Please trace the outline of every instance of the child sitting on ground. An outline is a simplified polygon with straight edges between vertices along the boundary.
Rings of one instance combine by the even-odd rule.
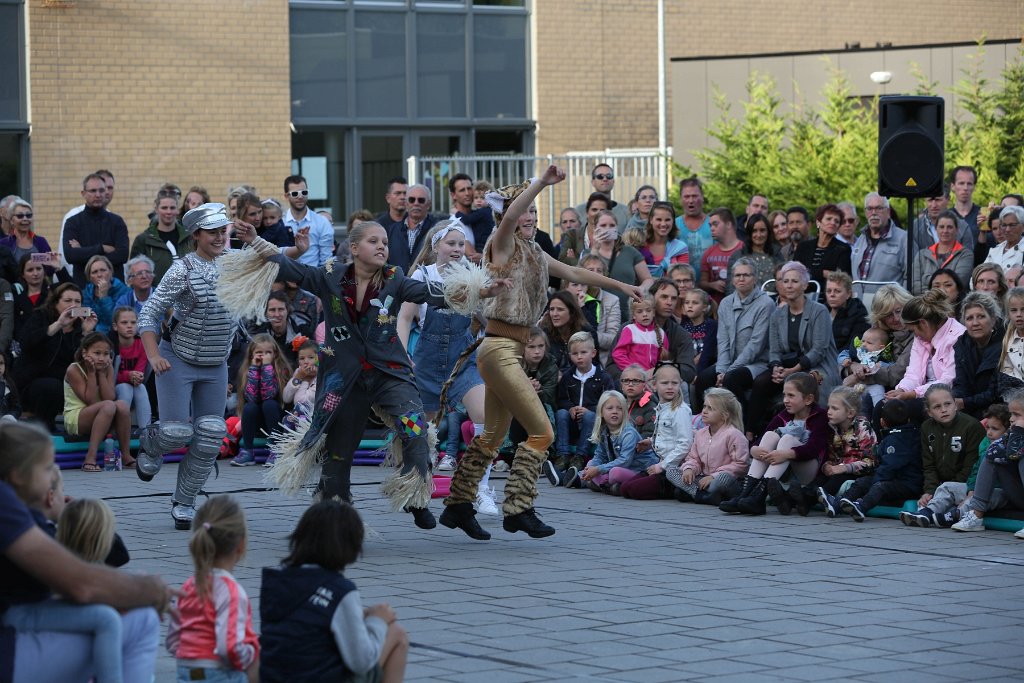
[[[696,432],[689,453],[680,468],[679,483],[672,476],[668,477],[677,487],[676,499],[682,502],[691,501],[702,504],[719,505],[723,499],[733,497],[740,489],[740,480],[747,472],[750,462],[748,444],[743,431],[742,409],[734,394],[726,389],[712,388],[706,391],[702,417],[705,426]]]
[[[137,427],[143,428],[149,425],[152,417],[150,400],[145,383],[148,360],[141,340],[137,334],[137,314],[133,306],[122,306],[114,310],[112,336],[116,338],[117,371],[115,388],[116,398],[135,411]]]
[[[868,511],[882,503],[899,504],[920,492],[923,482],[921,463],[920,434],[916,425],[910,422],[909,410],[905,402],[893,398],[885,403],[880,410],[880,423],[889,431],[878,447],[880,463],[874,473],[856,479],[849,487],[841,499],[822,492],[819,500],[825,509],[827,515],[834,518],[839,510],[850,515],[856,522],[863,522]],[[934,384],[927,392],[934,390]]]
[[[289,540],[289,553],[280,567],[263,568],[260,606],[263,654],[260,663],[260,680],[264,683],[312,683],[355,680],[397,683],[403,680],[409,645],[407,633],[397,622],[395,611],[386,603],[363,608],[357,587],[343,575],[344,569],[355,562],[362,552],[364,528],[358,514],[349,504],[334,500],[324,500],[306,509]]]
[[[611,353],[611,358],[618,368],[623,368],[631,364],[637,364],[649,372],[659,361],[668,358],[668,343],[667,336],[655,321],[655,306],[653,297],[646,293],[641,300],[629,302],[633,322],[623,327],[617,343]]]
[[[579,471],[590,456],[590,438],[596,418],[597,403],[604,392],[615,389],[614,381],[603,369],[594,363],[596,353],[593,337],[590,332],[582,331],[572,335],[567,344],[574,371],[565,373],[558,384],[557,392],[556,433],[556,464],[568,459]],[[576,440],[576,452],[570,451],[574,436]]]
[[[116,398],[112,360],[112,343],[104,333],[94,332],[84,336],[75,355],[75,362],[68,367],[64,381],[64,424],[68,434],[86,436],[90,439],[82,467],[84,472],[100,472],[104,470],[97,462],[97,455],[100,444],[112,430],[116,435],[120,447],[123,467],[134,468],[135,460],[130,453],[131,416],[128,406]]]
[[[927,507],[940,483],[947,482],[966,482],[978,458],[980,445],[985,436],[985,430],[976,419],[957,409],[951,386],[937,382],[930,386],[924,397],[928,418],[921,427],[921,447],[924,475],[923,493],[918,502],[918,510]]]
[[[281,421],[283,390],[287,379],[291,374],[291,369],[280,348],[271,335],[264,333],[253,336],[246,353],[246,362],[240,366],[236,385],[240,388],[238,414],[241,419],[242,433],[239,452],[231,461],[232,466],[248,466],[256,464],[254,449],[256,436],[262,429],[264,433],[276,431]]]
[[[439,426],[437,433],[438,445],[444,444],[443,450],[440,451],[440,455],[436,469],[440,471],[452,471],[456,469],[462,438],[462,424],[469,419],[468,412],[463,403],[459,402],[446,410],[444,419]]]
[[[556,363],[548,353],[548,338],[539,327],[531,327],[530,336],[523,353],[523,364],[526,375],[533,388],[538,394],[542,405],[553,428],[555,424],[556,395],[559,379],[559,372]],[[528,435],[519,422],[513,418],[506,441],[501,450],[501,455],[494,466],[495,471],[508,471],[508,462],[515,450],[515,445],[525,440]],[[568,466],[567,461],[562,469]]]
[[[858,414],[863,388],[842,386],[834,388],[829,397],[827,412],[832,432],[821,473],[825,479],[817,491],[819,499],[824,492],[835,497],[845,482],[872,473],[877,464],[875,453],[877,438],[868,420]]]
[[[659,461],[647,468],[647,476],[635,478],[624,484],[621,490],[623,497],[645,500],[671,497],[680,483],[679,467],[689,452],[694,438],[692,412],[683,397],[681,376],[677,364],[670,362],[662,362],[655,369],[652,375],[654,389],[658,399],[655,418],[655,432],[651,442]]]
[[[195,575],[189,578],[181,588],[177,612],[172,612],[166,638],[166,646],[169,653],[178,659],[177,681],[212,680],[239,683],[256,679],[259,663],[260,645],[252,625],[251,606],[246,592],[230,572],[245,554],[247,533],[245,518],[241,508],[234,499],[226,495],[217,495],[210,498],[197,512],[193,521],[189,550],[195,567]]]
[[[648,390],[645,370],[638,364],[631,364],[622,370],[620,377],[622,392],[628,401],[627,414],[630,421],[640,434],[642,440],[649,440],[653,437],[656,425],[656,419],[657,401],[652,392]]]
[[[1010,411],[1005,403],[992,404],[985,412],[983,422],[987,434],[979,446],[979,455],[966,482],[947,481],[940,485],[929,502],[914,512],[900,511],[900,520],[904,525],[926,528],[933,525],[943,528],[948,528],[959,522],[966,509],[966,503],[972,498],[980,464],[989,452],[997,453],[1004,450],[1007,432],[1011,427]],[[1002,501],[1001,490],[992,499],[993,507]]]
[[[640,447],[641,439],[639,432],[632,425],[627,416],[627,400],[619,391],[605,391],[598,402],[596,419],[590,440],[595,446],[595,453],[584,469],[568,479],[565,486],[574,489],[581,480],[588,483],[590,490],[619,495],[623,484],[645,473],[647,468],[659,461],[653,449]]]

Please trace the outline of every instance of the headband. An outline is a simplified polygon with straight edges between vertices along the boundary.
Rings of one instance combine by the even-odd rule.
[[[464,237],[468,240],[470,239],[466,226],[457,218],[453,218],[449,224],[443,228],[439,229],[431,238],[431,250],[435,249],[437,243],[448,234],[454,231],[458,231],[462,233]]]

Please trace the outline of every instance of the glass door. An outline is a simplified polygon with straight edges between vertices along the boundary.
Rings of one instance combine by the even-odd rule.
[[[406,158],[409,154],[406,135],[402,133],[375,132],[359,133],[359,160],[360,176],[355,180],[362,185],[357,194],[362,199],[359,208],[367,209],[375,215],[387,209],[384,198],[387,189],[388,181],[392,178],[406,175]]]

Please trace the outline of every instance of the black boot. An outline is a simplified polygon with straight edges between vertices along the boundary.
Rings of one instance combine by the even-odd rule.
[[[406,507],[405,511],[413,515],[415,524],[418,528],[427,530],[435,528],[437,523],[429,508],[424,507],[422,508]]]
[[[693,502],[696,500],[687,493],[687,492],[680,488],[674,486],[673,496],[676,500],[682,503]]]
[[[698,489],[694,498],[694,502],[698,504],[713,505],[718,506],[722,501],[721,495],[717,493],[712,493],[705,489]]]
[[[766,486],[764,480],[759,480],[749,494],[738,501],[737,506],[738,511],[742,514],[753,515],[766,515],[766,501],[767,495]]]
[[[793,506],[793,502],[788,494],[777,478],[765,478],[765,489],[767,493],[769,502],[777,508],[780,514],[787,515],[791,513]]]
[[[793,502],[793,508],[797,511],[800,516],[808,516],[810,510],[817,502],[817,498],[816,494],[810,496],[798,482],[793,481],[787,493]]]
[[[533,538],[543,538],[555,534],[555,529],[543,523],[537,516],[534,508],[530,508],[522,512],[514,515],[506,516],[503,521],[503,529],[511,533],[519,531],[523,531]]]
[[[722,511],[731,514],[739,513],[738,504],[740,500],[749,494],[760,481],[748,475],[744,478],[741,490],[736,496],[727,500],[721,502],[718,507]]]
[[[457,503],[446,506],[439,520],[443,526],[453,529],[458,528],[462,530],[470,537],[476,540],[489,540],[492,536],[478,524],[475,518],[476,513],[471,503]]]

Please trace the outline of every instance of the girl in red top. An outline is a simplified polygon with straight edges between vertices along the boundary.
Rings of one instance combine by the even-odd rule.
[[[141,340],[137,334],[137,314],[133,306],[117,307],[113,314],[113,331],[117,338],[118,346],[116,351],[118,360],[115,389],[117,399],[123,402],[130,408],[135,410],[137,427],[144,428],[150,424],[152,415],[150,401],[145,383],[148,360]]]
[[[195,515],[189,547],[195,567],[195,575],[187,580],[181,589],[177,613],[172,613],[166,640],[167,650],[178,659],[177,681],[212,680],[228,683],[244,683],[257,678],[260,648],[258,638],[253,629],[251,607],[246,592],[230,573],[246,551],[246,522],[240,506],[229,495],[213,496]]]

